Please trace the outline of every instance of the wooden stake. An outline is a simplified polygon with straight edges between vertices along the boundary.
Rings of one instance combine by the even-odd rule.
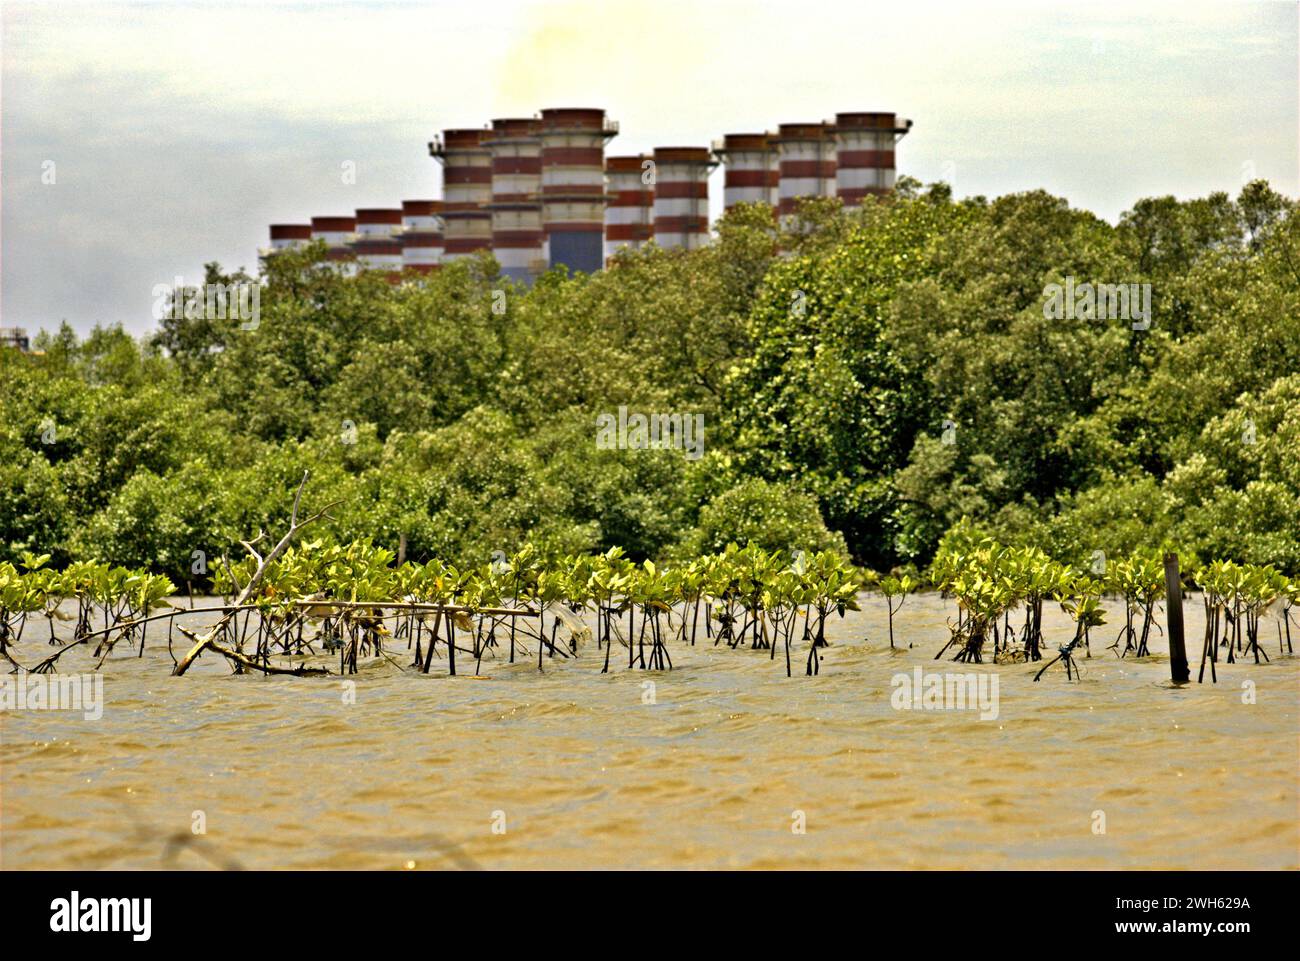
[[[1185,648],[1181,586],[1178,556],[1172,552],[1164,556],[1167,602],[1167,619],[1170,650],[1170,662],[1171,678],[1175,684],[1187,683],[1191,678]]]

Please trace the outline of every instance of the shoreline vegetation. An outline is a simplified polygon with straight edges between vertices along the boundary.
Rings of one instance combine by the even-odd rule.
[[[210,588],[227,603],[197,610],[171,605],[176,586],[165,576],[88,561],[51,569],[48,555],[23,557],[21,568],[0,561],[0,655],[15,673],[54,673],[64,653],[91,644],[98,671],[123,640],[142,657],[150,624],[163,622],[175,677],[208,651],[225,658],[236,674],[330,675],[329,669],[304,658],[337,652],[339,675],[356,674],[361,658],[385,658],[403,669],[429,674],[436,659],[445,660],[448,675],[457,675],[457,654],[479,674],[484,655],[522,659],[535,647],[537,663],[575,658],[592,640],[608,674],[616,641],[627,653],[627,669],[672,670],[671,646],[702,643],[766,653],[793,677],[794,650],[805,647],[804,674],[818,675],[828,618],[858,609],[861,593],[876,591],[887,605],[890,648],[896,647],[892,620],[910,593],[925,585],[956,603],[948,640],[933,659],[954,651],[953,662],[1036,663],[1057,646],[1034,680],[1059,663],[1073,680],[1078,657],[1092,658],[1092,631],[1105,625],[1103,596],[1122,598],[1126,618],[1109,649],[1117,657],[1145,658],[1167,581],[1158,555],[1140,554],[1114,561],[1104,571],[1075,569],[1036,550],[1005,547],[963,525],[946,537],[925,579],[879,575],[857,567],[833,551],[768,551],[751,544],[661,567],[648,560],[638,564],[617,547],[598,555],[543,555],[530,546],[479,568],[458,568],[440,561],[396,563],[396,553],[365,540],[343,545],[293,544],[305,528],[328,515],[329,507],[300,517],[301,499],[309,478],[305,473],[294,498],[288,530],[264,555],[257,550],[266,533],[243,543],[247,557],[233,563],[223,556]],[[1193,579],[1202,589],[1206,620],[1199,682],[1209,663],[1214,681],[1221,650],[1229,664],[1239,658],[1270,659],[1259,635],[1266,613],[1276,621],[1278,654],[1291,655],[1292,610],[1300,600],[1300,583],[1271,568],[1215,561],[1196,570]],[[29,667],[14,658],[29,621],[48,620],[48,645],[58,649]],[[1076,626],[1071,640],[1044,638],[1041,618],[1047,601],[1058,604]],[[54,626],[68,600],[76,604],[73,641],[59,645]],[[178,615],[219,614],[216,623],[198,630],[175,625]],[[405,641],[405,666],[390,652]],[[176,634],[192,645],[177,657]]]
[[[670,670],[674,647],[701,642],[760,651],[793,673],[818,674],[826,619],[850,610],[864,590],[881,594],[894,647],[894,618],[914,590],[930,585],[955,602],[948,643],[934,655],[965,663],[1035,663],[1071,678],[1102,642],[1104,594],[1124,599],[1123,623],[1108,650],[1121,657],[1146,656],[1164,591],[1160,555],[1178,554],[1185,579],[1203,588],[1207,615],[1200,678],[1219,656],[1267,658],[1264,619],[1276,621],[1278,650],[1289,651],[1300,535],[1300,207],[1259,181],[1199,200],[1145,199],[1112,225],[1043,192],[955,201],[946,185],[902,180],[894,193],[847,212],[836,201],[808,201],[781,224],[762,203],[729,210],[703,250],[625,252],[597,275],[547,272],[530,289],[510,283],[487,255],[394,285],[375,271],[351,276],[323,260],[322,244],[265,257],[258,278],[209,265],[205,284],[259,283],[256,320],[165,310],[146,341],[103,327],[80,341],[67,326],[33,339],[34,354],[0,349],[0,658],[14,671],[54,672],[64,651],[89,643],[101,665],[122,642],[143,646],[152,626],[167,630],[176,675],[207,654],[242,672],[314,674],[330,669],[302,658],[329,652],[342,674],[405,643],[413,670],[463,673],[487,656],[566,660],[593,641],[606,669]],[[1088,309],[1054,310],[1052,293],[1119,289],[1142,288],[1141,323]],[[650,416],[693,426],[686,450],[602,436],[601,425]],[[178,627],[163,598],[197,585],[227,599],[208,628]],[[24,629],[46,617],[52,641],[62,599],[76,599],[74,641],[32,662]],[[1060,604],[1075,626],[1070,637],[1043,636],[1043,607]]]
[[[376,271],[349,276],[322,260],[320,245],[265,258],[256,277],[212,265],[194,284],[259,283],[258,320],[167,311],[140,342],[111,326],[78,338],[67,325],[32,338],[33,353],[0,348],[0,561],[48,553],[55,568],[92,557],[166,576],[183,588],[201,557],[217,558],[255,530],[286,528],[290,494],[305,468],[314,476],[302,508],[309,514],[336,500],[346,506],[315,523],[312,537],[337,545],[369,538],[411,558],[470,566],[530,544],[542,555],[601,554],[619,546],[633,561],[663,563],[721,552],[732,541],[772,551],[837,551],[862,567],[918,578],[962,517],[1002,545],[1035,549],[1081,570],[1095,553],[1124,558],[1148,548],[1300,573],[1300,223],[1296,203],[1255,180],[1234,196],[1141,199],[1113,225],[1042,191],[954,201],[948,188],[903,179],[892,195],[847,212],[831,200],[804,203],[793,220],[776,226],[769,206],[738,205],[718,223],[714,243],[694,252],[648,249],[621,255],[596,275],[547,272],[529,289],[511,284],[487,256],[391,285]],[[688,450],[601,443],[599,427],[620,411],[699,425]],[[1145,292],[1140,323],[1095,310],[1053,310],[1051,293],[1137,286]]]

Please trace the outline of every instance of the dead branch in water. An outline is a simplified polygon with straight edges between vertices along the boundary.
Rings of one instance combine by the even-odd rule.
[[[269,566],[283,554],[300,530],[322,517],[339,502],[332,502],[306,519],[299,521],[300,501],[310,474],[306,469],[294,498],[289,529],[277,544],[264,558],[253,550],[251,544],[261,539],[262,535],[246,546],[258,563],[257,568],[237,597],[233,606],[239,608],[251,598],[265,576]],[[322,673],[323,669],[274,669],[265,664],[258,665],[243,655],[217,644],[216,639],[236,613],[232,611],[227,613],[201,637],[183,629],[181,630],[195,641],[194,645],[175,666],[172,676],[182,676],[204,651],[211,648],[238,664],[268,673],[284,673],[293,674]]]
[[[237,651],[224,646],[215,640],[216,628],[202,638],[194,632],[178,625],[177,629],[195,642],[195,650],[209,648],[221,654],[231,661],[248,670],[269,674],[303,676],[324,676],[330,673],[328,669],[321,667],[310,667],[306,665],[300,665],[294,668],[282,668],[259,662]],[[174,671],[174,675],[180,672]]]
[[[530,609],[492,608],[478,608],[465,606],[428,603],[379,601],[350,601],[323,599],[293,601],[291,606],[302,608],[372,608],[378,610],[396,610],[430,612],[459,613],[500,617],[510,616],[527,617],[538,617],[540,612]]]

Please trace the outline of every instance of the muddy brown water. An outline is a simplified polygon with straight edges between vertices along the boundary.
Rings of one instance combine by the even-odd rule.
[[[794,651],[795,677],[764,651],[672,644],[672,672],[631,671],[615,654],[613,673],[600,675],[602,656],[590,645],[575,661],[484,660],[481,677],[447,677],[444,660],[426,677],[374,658],[353,678],[233,677],[220,657],[207,653],[186,678],[171,678],[165,628],[152,624],[142,658],[122,645],[104,667],[103,717],[89,721],[76,711],[0,711],[0,866],[7,869],[213,867],[346,869],[527,868],[1297,868],[1300,864],[1300,658],[1278,655],[1275,621],[1265,617],[1261,631],[1270,663],[1219,664],[1219,683],[1172,688],[1163,636],[1155,635],[1150,659],[1121,661],[1106,649],[1119,626],[1099,628],[1081,681],[1070,684],[1055,667],[1034,684],[1037,665],[965,666],[932,659],[946,638],[951,603],[926,594],[909,600],[895,620],[899,650],[889,649],[884,601],[865,596],[864,611],[833,622],[820,677],[803,677],[804,645]],[[892,678],[916,669],[998,675],[998,717],[981,721],[978,710],[900,710],[891,705]],[[49,653],[45,623],[31,623],[14,654],[27,665]],[[1185,607],[1194,682],[1204,619],[1198,597]],[[1072,636],[1063,613],[1044,609],[1050,647]],[[79,647],[65,658],[64,673],[87,670],[92,661]],[[410,659],[401,640],[390,648],[400,666]],[[181,623],[206,624],[212,616],[190,615]]]

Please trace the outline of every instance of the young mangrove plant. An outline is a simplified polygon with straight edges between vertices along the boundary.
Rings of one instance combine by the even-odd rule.
[[[15,672],[24,669],[14,654],[30,618],[45,617],[55,651],[29,670],[53,671],[63,653],[90,643],[99,669],[125,641],[142,657],[150,624],[165,619],[174,675],[182,676],[205,651],[223,656],[235,673],[328,674],[319,656],[336,657],[339,674],[356,674],[364,662],[381,660],[428,675],[443,658],[450,677],[471,660],[478,675],[485,661],[530,661],[535,643],[536,665],[578,659],[593,636],[604,674],[612,670],[616,642],[627,652],[627,669],[671,671],[673,644],[695,644],[700,628],[715,647],[781,654],[790,678],[798,644],[806,646],[805,676],[820,674],[829,616],[859,609],[859,594],[874,585],[886,602],[891,650],[899,647],[894,618],[919,583],[911,574],[878,580],[831,551],[787,553],[731,543],[722,551],[675,563],[635,562],[618,547],[599,554],[542,553],[532,545],[478,566],[456,566],[438,559],[399,562],[394,551],[363,538],[343,545],[301,540],[297,536],[330,508],[300,517],[305,474],[296,494],[287,532],[264,555],[259,548],[266,535],[245,542],[242,561],[222,557],[211,578],[222,605],[197,611],[167,603],[176,586],[165,577],[97,562],[75,562],[60,572],[48,569],[48,556],[23,555],[21,568],[0,561],[0,656]],[[1070,681],[1078,676],[1078,651],[1090,652],[1090,630],[1103,623],[1101,597],[1110,590],[1122,597],[1126,618],[1113,648],[1144,658],[1164,585],[1159,556],[1141,553],[1114,563],[1102,579],[1056,562],[1036,548],[1014,548],[971,537],[941,549],[930,568],[930,580],[957,605],[948,640],[935,656],[970,663],[1023,663],[1043,660],[1042,607],[1053,598],[1075,623],[1074,635],[1035,676],[1060,663]],[[1267,660],[1260,637],[1262,617],[1276,615],[1279,649],[1290,650],[1290,610],[1297,600],[1297,583],[1273,568],[1223,562],[1205,565],[1195,575],[1205,592],[1206,630],[1202,664],[1214,671],[1219,649]],[[197,613],[216,614],[216,621],[199,630],[179,625],[176,617]],[[58,647],[56,620],[75,620],[71,642]],[[191,642],[179,657],[173,646],[175,631]],[[400,664],[393,652],[404,642],[408,653]]]
[[[957,599],[957,622],[949,622],[950,638],[935,656],[936,661],[954,645],[958,648],[953,660],[981,664],[986,640],[1018,599],[1014,578],[1006,568],[1007,550],[990,542],[967,553],[941,552],[932,564],[932,577],[943,593]]]
[[[894,618],[905,602],[909,593],[915,590],[918,585],[908,574],[900,578],[892,576],[882,579],[879,586],[880,591],[886,600],[888,612],[888,625],[890,645],[891,649],[895,649]],[[897,598],[897,605],[893,602]]]
[[[1276,617],[1279,653],[1291,653],[1289,613],[1297,595],[1297,581],[1286,577],[1271,566],[1243,565],[1228,561],[1216,561],[1203,566],[1195,573],[1195,580],[1202,588],[1206,623],[1199,679],[1203,680],[1206,663],[1210,665],[1212,680],[1218,680],[1216,667],[1219,648],[1227,648],[1226,663],[1234,663],[1238,655],[1251,653],[1256,664],[1269,659],[1259,639],[1261,617],[1270,611]]]
[[[1132,651],[1136,657],[1149,656],[1148,643],[1153,624],[1157,628],[1155,604],[1165,595],[1165,578],[1162,558],[1157,554],[1143,554],[1115,560],[1108,565],[1105,576],[1106,591],[1119,595],[1125,602],[1125,622],[1110,649],[1117,650],[1118,656],[1122,658]],[[1139,615],[1141,619],[1140,630],[1135,626]],[[1123,650],[1118,650],[1121,639],[1124,643]]]
[[[1094,588],[1093,584],[1081,583],[1076,588],[1084,593],[1077,596],[1060,599],[1061,607],[1075,623],[1075,631],[1073,639],[1068,643],[1059,647],[1057,656],[1048,662],[1035,674],[1034,681],[1037,682],[1048,669],[1058,662],[1065,668],[1067,680],[1076,680],[1081,676],[1079,668],[1074,662],[1074,653],[1078,646],[1085,641],[1089,628],[1104,624],[1104,611],[1101,606],[1100,593],[1099,588],[1094,596],[1091,592]]]

